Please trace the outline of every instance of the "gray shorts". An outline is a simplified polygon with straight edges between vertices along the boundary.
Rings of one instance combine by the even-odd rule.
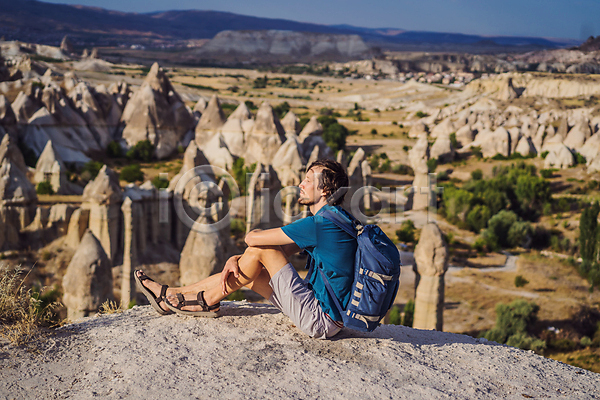
[[[290,318],[295,325],[303,332],[312,337],[322,339],[330,338],[337,334],[341,329],[322,309],[312,290],[308,288],[305,282],[298,274],[291,264],[288,263],[272,277],[269,284],[274,291],[270,298],[271,303]]]

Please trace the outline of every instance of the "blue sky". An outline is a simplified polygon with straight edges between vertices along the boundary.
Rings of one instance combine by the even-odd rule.
[[[78,4],[128,12],[144,12],[185,9],[225,11],[261,17],[290,19],[297,21],[324,24],[348,24],[370,28],[385,27],[413,30],[488,35],[533,36],[580,39],[600,35],[600,0],[418,0],[324,0],[287,1],[283,0],[222,0],[218,1],[196,0],[43,0],[50,3]]]

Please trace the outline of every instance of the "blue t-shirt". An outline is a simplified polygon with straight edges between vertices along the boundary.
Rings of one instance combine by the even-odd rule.
[[[319,210],[316,215],[298,220],[291,224],[282,227],[283,232],[301,248],[307,251],[315,263],[311,276],[307,276],[308,282],[324,312],[328,314],[334,321],[343,321],[341,316],[329,294],[317,267],[321,267],[325,274],[340,304],[345,308],[351,296],[350,292],[354,278],[354,266],[357,243],[355,239],[332,222],[322,217],[321,212],[326,208],[334,212],[344,214],[345,212],[341,207],[326,205]]]

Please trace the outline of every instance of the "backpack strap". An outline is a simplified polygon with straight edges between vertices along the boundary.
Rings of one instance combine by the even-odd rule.
[[[348,221],[343,217],[341,215],[330,210],[324,210],[321,214],[322,216],[332,222],[350,235],[355,238],[362,232],[363,227],[358,221],[354,220]]]

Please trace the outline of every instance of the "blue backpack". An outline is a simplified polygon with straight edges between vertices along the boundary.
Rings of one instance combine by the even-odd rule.
[[[354,280],[351,291],[351,296],[346,311],[342,308],[324,272],[318,268],[327,289],[342,317],[345,327],[361,331],[372,332],[379,324],[393,304],[399,286],[400,268],[400,253],[394,244],[377,225],[368,225],[364,226],[355,220],[351,221],[341,215],[329,210],[323,210],[321,215],[349,234],[357,239],[358,246],[355,258],[354,273]],[[312,276],[310,270],[307,276]],[[314,266],[312,262],[311,271]]]

